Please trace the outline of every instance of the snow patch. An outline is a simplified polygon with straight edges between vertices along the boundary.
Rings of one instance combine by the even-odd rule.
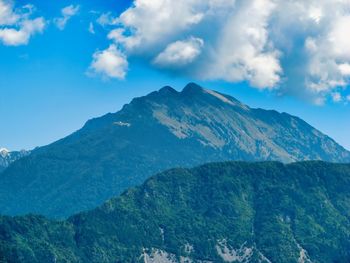
[[[2,157],[6,157],[10,152],[8,149],[4,148],[0,148],[0,154]]]
[[[129,123],[127,123],[119,121],[118,122],[114,122],[113,124],[119,126],[129,127],[132,125]]]

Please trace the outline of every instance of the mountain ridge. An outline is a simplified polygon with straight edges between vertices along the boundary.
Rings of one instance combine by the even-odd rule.
[[[190,167],[208,162],[232,160],[253,161],[274,160],[288,162],[307,160],[320,160],[338,162],[350,162],[350,153],[331,139],[300,119],[287,114],[250,108],[232,97],[202,88],[191,82],[180,92],[168,87],[133,100],[119,111],[90,120],[77,132],[50,145],[34,150],[31,155],[14,163],[3,172],[0,177],[0,214],[19,215],[29,213],[37,213],[55,217],[65,217],[83,210],[91,209],[113,196],[117,195],[127,188],[141,183],[151,175],[171,167]]]

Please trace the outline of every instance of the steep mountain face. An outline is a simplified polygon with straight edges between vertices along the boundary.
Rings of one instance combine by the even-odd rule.
[[[228,262],[274,262],[278,263],[309,262],[350,262],[350,165],[318,162],[305,162],[286,165],[274,162],[260,163],[229,162],[209,164],[193,169],[175,169],[162,173],[147,180],[142,186],[128,190],[120,196],[107,202],[100,208],[73,216],[65,221],[52,221],[40,216],[0,217],[0,262],[72,262],[124,262],[170,263],[191,262],[213,263]]]
[[[124,106],[121,111],[88,121],[83,128],[70,136],[45,147],[33,151],[31,155],[11,165],[0,177],[0,213],[14,215],[29,213],[37,213],[55,217],[64,217],[80,211],[93,208],[131,186],[139,184],[153,174],[169,168],[195,166],[206,162],[230,160],[247,160],[251,161],[276,160],[286,162],[301,160],[321,160],[339,162],[350,161],[350,153],[326,136],[298,118],[282,113],[257,109],[252,109],[233,98],[210,90],[204,89],[194,84],[189,84],[181,93],[167,87],[143,97],[134,99],[130,104]]]
[[[10,151],[5,148],[0,148],[0,173],[12,163],[15,161],[20,159],[25,156],[29,155],[29,151],[21,150],[23,151]]]

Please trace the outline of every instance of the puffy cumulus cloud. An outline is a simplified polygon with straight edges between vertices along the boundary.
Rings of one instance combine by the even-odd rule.
[[[266,0],[254,0],[252,1],[242,1],[235,9],[230,11],[225,20],[220,33],[215,38],[217,43],[214,47],[214,53],[211,54],[210,60],[206,66],[206,70],[202,72],[201,78],[221,79],[233,82],[248,80],[252,86],[259,88],[276,88],[280,81],[280,74],[283,72],[278,59],[280,54],[269,40],[268,31],[268,19],[277,5],[272,1]]]
[[[20,18],[19,14],[16,14],[13,9],[13,3],[11,2],[2,0],[1,2],[0,0],[0,24],[1,26],[6,25],[12,25],[16,23]]]
[[[328,98],[336,102],[344,101],[344,97],[349,84],[348,66],[350,59],[349,53],[350,49],[350,41],[348,37],[350,34],[350,0],[312,0],[308,1],[298,0],[276,1],[276,7],[269,20],[270,24],[268,27],[269,37],[275,48],[279,51],[281,55],[279,59],[283,72],[281,86],[279,92],[282,94],[289,94],[298,96],[318,104],[324,104]]]
[[[302,97],[321,104],[338,92],[344,102],[350,78],[350,0],[176,0],[134,0],[133,5],[118,17],[113,17],[110,13],[104,14],[98,19],[98,23],[108,28],[112,27],[107,37],[128,57],[138,57],[157,67],[185,74],[197,79],[222,80],[231,82],[248,81],[251,86],[261,89],[273,89],[281,95],[287,94]]]
[[[73,6],[75,5],[71,5],[64,7],[61,11],[61,17],[54,19],[54,23],[55,23],[58,29],[63,30],[68,22],[73,16],[77,15],[80,9],[80,7],[79,5]]]
[[[198,0],[180,0],[176,1],[168,0],[136,0],[133,7],[130,8],[120,15],[116,22],[122,25],[122,33],[118,38],[114,39],[124,44],[127,49],[142,49],[146,51],[149,48],[155,46],[168,44],[174,37],[185,30],[189,30],[200,23],[204,16],[204,4]]]
[[[323,29],[316,26],[315,32],[306,32],[307,36],[305,40],[305,44],[304,48],[306,53],[306,60],[305,58],[306,67],[303,73],[303,80],[305,80],[305,88],[310,91],[315,95],[324,96],[328,94],[337,94],[336,98],[338,98],[338,92],[334,93],[330,92],[332,91],[346,88],[349,84],[350,69],[349,65],[350,59],[350,39],[346,36],[350,36],[350,12],[348,16],[344,9],[344,14],[340,13],[336,16],[332,18],[323,16],[319,20],[315,21],[317,25],[322,24]],[[340,99],[335,100],[333,95],[333,101],[340,101]],[[299,88],[304,88],[301,84]]]
[[[13,1],[0,0],[0,42],[5,45],[12,46],[26,45],[34,34],[43,32],[46,22],[43,17],[31,18],[32,15],[35,9],[33,5],[25,5],[19,8],[15,8]]]
[[[154,60],[154,63],[160,66],[165,67],[181,67],[190,63],[194,61],[200,54],[204,43],[202,39],[191,37],[190,39],[183,41],[177,41],[168,45]]]
[[[103,25],[117,25],[108,35],[108,38],[123,49],[128,56],[141,56],[151,61],[153,65],[171,70],[176,70],[180,73],[185,72],[196,78],[207,79],[222,79],[230,81],[239,81],[248,80],[255,86],[262,88],[273,88],[278,85],[282,70],[279,64],[278,58],[280,54],[269,41],[267,28],[269,16],[275,7],[275,2],[268,0],[240,1],[230,0],[181,0],[177,1],[165,0],[136,0],[132,7],[128,9],[117,18],[113,18],[110,14],[104,14],[97,21]]]
[[[28,43],[31,36],[36,33],[41,33],[43,30],[45,26],[45,22],[43,18],[37,18],[33,20],[25,20],[21,23],[21,27],[18,29],[10,28],[6,28],[0,29],[0,38],[5,45],[12,46],[24,45]]]
[[[93,59],[88,74],[91,75],[99,75],[106,79],[111,78],[124,79],[128,68],[128,63],[124,54],[118,49],[116,45],[112,44],[106,50],[94,52]]]

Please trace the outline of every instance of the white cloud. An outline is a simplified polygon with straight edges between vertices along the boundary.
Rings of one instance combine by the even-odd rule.
[[[350,67],[349,63],[350,59],[350,41],[348,37],[350,34],[350,14],[348,15],[341,13],[334,17],[327,19],[327,17],[324,18],[328,25],[322,25],[326,29],[318,29],[314,37],[308,37],[306,40],[305,47],[308,54],[307,61],[307,66],[304,74],[306,82],[306,88],[312,91],[317,96],[324,96],[328,93],[340,87],[345,87],[349,85],[348,77],[350,74]],[[331,94],[334,100],[334,94],[338,94],[336,93]]]
[[[128,9],[117,18],[112,18],[111,14],[105,14],[98,19],[101,25],[117,25],[108,35],[108,38],[123,48],[127,55],[146,56],[154,65],[171,69],[178,68],[197,78],[208,79],[222,79],[230,81],[240,81],[248,79],[252,84],[260,88],[273,88],[279,83],[282,70],[279,64],[278,58],[280,54],[270,43],[267,29],[268,19],[275,6],[272,0],[237,1],[233,0],[180,0],[176,1],[166,0],[136,0],[132,7]]]
[[[201,78],[221,79],[233,82],[248,80],[252,86],[259,88],[273,88],[277,86],[280,81],[280,74],[283,73],[278,60],[279,52],[269,43],[269,39],[267,27],[269,17],[275,8],[273,1],[265,0],[254,0],[240,3],[238,10],[232,10],[234,14],[229,16],[225,21],[221,32],[216,36],[218,43],[215,47],[216,51],[206,67],[206,70],[202,71]]]
[[[317,23],[317,24],[320,23],[321,20],[323,16],[323,10],[321,8],[314,6],[312,6],[309,11],[309,17]]]
[[[350,33],[350,10],[349,13],[345,15],[341,15],[335,18],[329,34],[328,35],[328,39],[330,47],[334,57],[336,58],[350,60],[350,37],[349,39]],[[348,7],[350,8],[350,3],[348,3]]]
[[[113,25],[117,24],[117,19],[114,17],[112,15],[109,11],[108,13],[104,13],[100,15],[96,22],[100,25],[104,27],[105,26]]]
[[[350,64],[348,63],[342,63],[344,64],[339,64],[338,67],[340,71],[340,73],[344,76],[350,76]]]
[[[12,25],[16,23],[20,18],[20,15],[15,13],[14,10],[13,3],[8,1],[1,0],[0,3],[0,26],[7,25]]]
[[[153,65],[185,74],[195,79],[224,80],[230,82],[248,81],[251,86],[261,89],[275,89],[278,93],[302,97],[317,103],[323,102],[335,92],[346,93],[350,80],[350,0],[344,0],[179,0],[134,0],[133,5],[118,17],[114,17],[109,13],[103,14],[97,21],[102,25],[112,27],[107,36],[125,55],[140,58]],[[202,40],[204,44],[194,46],[191,37]]]
[[[337,103],[342,101],[342,97],[340,93],[339,92],[335,92],[331,94],[332,96],[333,102],[336,102]]]
[[[91,22],[89,24],[88,30],[91,34],[95,34],[94,24]]]
[[[31,18],[33,12],[35,8],[31,5],[26,5],[16,9],[12,1],[0,0],[0,40],[4,45],[13,46],[26,45],[29,41],[32,36],[37,33],[42,33],[45,27],[46,23],[43,17]]]
[[[202,4],[200,0],[179,0],[175,1],[171,0],[136,0],[133,7],[130,8],[120,15],[117,21],[120,25],[121,23],[126,31],[130,30],[133,34],[121,39],[127,49],[140,48],[146,50],[154,45],[162,43],[165,44],[177,34],[198,24],[204,16],[204,6],[208,4]]]
[[[102,51],[98,51],[94,53],[92,62],[90,66],[90,74],[96,75],[100,75],[106,79],[111,78],[124,79],[128,68],[128,63],[126,58],[124,54],[118,49],[116,45],[111,44],[108,49]]]
[[[154,63],[160,66],[165,67],[180,67],[188,64],[192,62],[200,55],[202,47],[203,47],[204,43],[202,39],[192,37],[187,40],[183,41],[177,41],[168,45],[159,55],[155,58]]]
[[[10,28],[6,28],[0,29],[0,39],[3,43],[5,45],[12,46],[16,46],[28,44],[29,40],[32,35],[36,33],[40,33],[44,30],[45,24],[45,22],[43,18],[37,18],[33,20],[26,20],[22,22],[20,28],[18,29]]]
[[[347,36],[350,35],[349,17],[350,13],[350,2],[347,0],[311,0],[309,1],[298,0],[294,1],[279,1],[276,11],[273,15],[271,21],[269,28],[270,35],[275,47],[282,52],[281,65],[285,73],[285,80],[283,84],[283,93],[300,96],[314,102],[325,101],[327,97],[334,98],[334,92],[340,91],[340,93],[344,92],[349,85],[349,79],[346,74],[346,65],[350,59],[350,42]],[[303,47],[300,43],[304,43]]]
[[[171,69],[177,68],[197,78],[206,79],[221,79],[234,82],[238,81],[249,80],[251,84],[259,88],[273,88],[278,85],[282,71],[279,61],[280,52],[274,48],[269,39],[267,27],[269,17],[276,6],[272,0],[254,0],[246,1],[224,0],[180,0],[176,1],[166,0],[135,0],[134,5],[123,13],[117,18],[112,18],[110,14],[105,14],[99,18],[100,24],[117,25],[108,35],[108,38],[123,48],[127,55],[144,56],[158,66]]]
[[[64,30],[65,27],[69,20],[79,12],[80,8],[80,6],[79,5],[73,6],[75,5],[70,5],[66,7],[64,7],[61,11],[61,17],[54,19],[54,22],[56,25],[60,30]]]

